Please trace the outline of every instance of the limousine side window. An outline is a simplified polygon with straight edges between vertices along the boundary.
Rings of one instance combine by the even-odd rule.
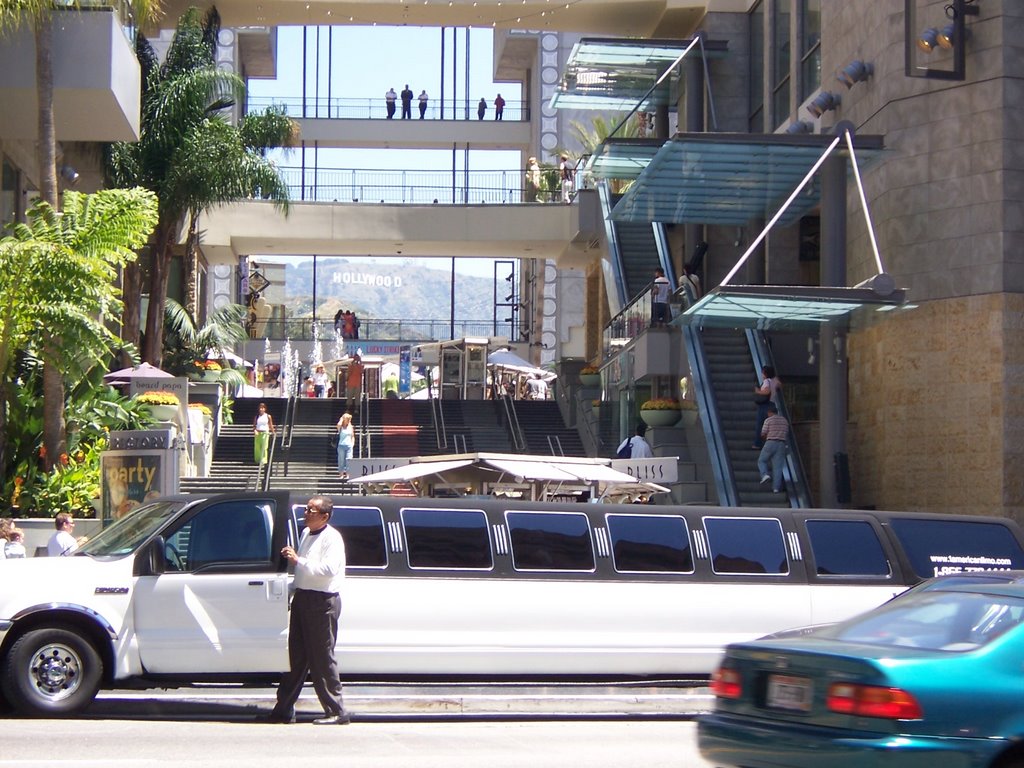
[[[387,555],[382,513],[380,509],[375,507],[343,507],[335,506],[330,523],[341,532],[345,545],[347,567],[382,568],[387,567]]]
[[[578,513],[521,512],[507,511],[506,517],[511,543],[513,565],[516,570],[571,571],[594,571],[595,559],[589,524],[586,515]]]
[[[224,573],[241,571],[266,572],[276,570],[271,557],[271,544],[273,512],[268,503],[243,500],[235,500],[214,504],[201,510],[172,532],[165,534],[165,550],[166,570],[191,572],[204,571]]]
[[[686,522],[683,517],[623,514],[610,514],[605,518],[612,545],[612,555],[615,568],[618,572],[673,573],[692,573],[693,562]]]
[[[891,522],[891,528],[902,545],[917,576],[927,578],[948,573],[957,573],[984,570],[1024,569],[1024,551],[1009,528],[999,523],[954,520],[895,518]]]
[[[485,514],[480,510],[453,510],[422,508],[403,508],[401,513],[407,545],[409,566],[413,568],[438,569],[468,569],[485,570],[494,567]]]
[[[718,574],[773,575],[790,573],[781,522],[774,518],[727,518],[705,517],[703,521],[711,555],[713,572]]]
[[[808,520],[806,525],[817,575],[891,576],[890,564],[875,530],[869,521],[862,520]]]

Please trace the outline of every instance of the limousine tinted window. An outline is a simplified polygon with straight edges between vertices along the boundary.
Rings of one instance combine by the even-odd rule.
[[[926,578],[947,573],[955,573],[980,570],[1024,569],[1024,552],[1008,528],[998,523],[951,520],[894,518],[891,522],[892,529],[901,543],[917,576]]]
[[[609,534],[611,541],[614,566],[618,572],[687,573],[694,571],[686,521],[683,517],[621,514],[609,514],[606,519]]]
[[[817,574],[828,575],[890,576],[891,572],[890,565],[875,530],[869,522],[861,520],[807,520],[806,527],[811,544],[813,558]]]
[[[490,569],[493,565],[486,517],[481,510],[457,510],[406,508],[401,511],[407,545],[409,566],[413,568]]]
[[[506,521],[509,529],[514,567],[518,570],[542,570],[591,571],[596,566],[588,519],[585,515],[577,513],[506,512]]]
[[[373,507],[339,507],[335,506],[330,523],[341,532],[345,543],[347,567],[371,567],[382,568],[387,566],[387,556],[382,514],[380,509]]]
[[[781,523],[775,518],[727,518],[705,517],[703,521],[711,554],[713,572],[720,574],[785,574],[790,573]]]

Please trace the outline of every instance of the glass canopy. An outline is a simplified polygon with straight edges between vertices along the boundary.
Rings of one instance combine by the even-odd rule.
[[[909,308],[904,290],[898,288],[885,296],[869,288],[786,286],[718,286],[708,293],[682,314],[673,319],[673,324],[682,325],[696,324],[705,327],[749,328],[764,330],[805,330],[817,328],[827,324],[845,329],[860,327],[885,317],[889,311]]]
[[[607,38],[582,38],[572,49],[561,81],[551,101],[551,107],[557,109],[620,111],[655,111],[657,106],[673,105],[678,102],[678,77],[671,77],[651,93],[647,93],[670,66],[691,43],[693,39],[675,40],[636,40]],[[705,40],[703,46],[707,56],[722,56],[728,51],[726,42]],[[688,55],[700,56],[700,48],[696,47]]]
[[[623,140],[607,142],[599,148],[592,163],[595,175],[611,176],[614,171],[633,173],[638,166],[645,166],[639,176],[624,176],[637,179],[611,212],[611,219],[618,221],[680,223],[744,226],[757,219],[770,219],[796,188],[835,137],[830,135],[744,134],[680,133],[664,144],[651,157],[649,144]],[[816,176],[804,191],[792,204],[779,222],[782,227],[791,224],[820,204],[820,185]],[[854,142],[857,160],[861,171],[882,155],[882,139],[876,136],[856,136]],[[834,150],[842,156],[849,156],[844,144]]]

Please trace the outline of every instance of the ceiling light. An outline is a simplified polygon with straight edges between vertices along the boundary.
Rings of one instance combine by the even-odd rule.
[[[937,40],[939,47],[946,49],[952,49],[954,46],[956,41],[955,32],[955,24],[949,23],[938,33]]]
[[[938,44],[938,37],[939,33],[937,29],[933,27],[929,27],[922,32],[917,41],[917,45],[919,49],[926,53],[931,53]]]

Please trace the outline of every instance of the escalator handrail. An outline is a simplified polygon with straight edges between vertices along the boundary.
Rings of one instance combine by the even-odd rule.
[[[614,285],[619,307],[624,307],[627,302],[626,276],[617,230],[610,216],[612,207],[611,202],[611,193],[606,180],[600,180],[597,185],[598,194],[602,218],[604,223],[610,259],[614,275]],[[612,306],[613,314],[618,314]]]
[[[672,258],[671,250],[668,241],[667,231],[664,222],[652,222],[653,233],[659,260],[661,266],[665,276],[673,287],[677,286],[678,282]]]

